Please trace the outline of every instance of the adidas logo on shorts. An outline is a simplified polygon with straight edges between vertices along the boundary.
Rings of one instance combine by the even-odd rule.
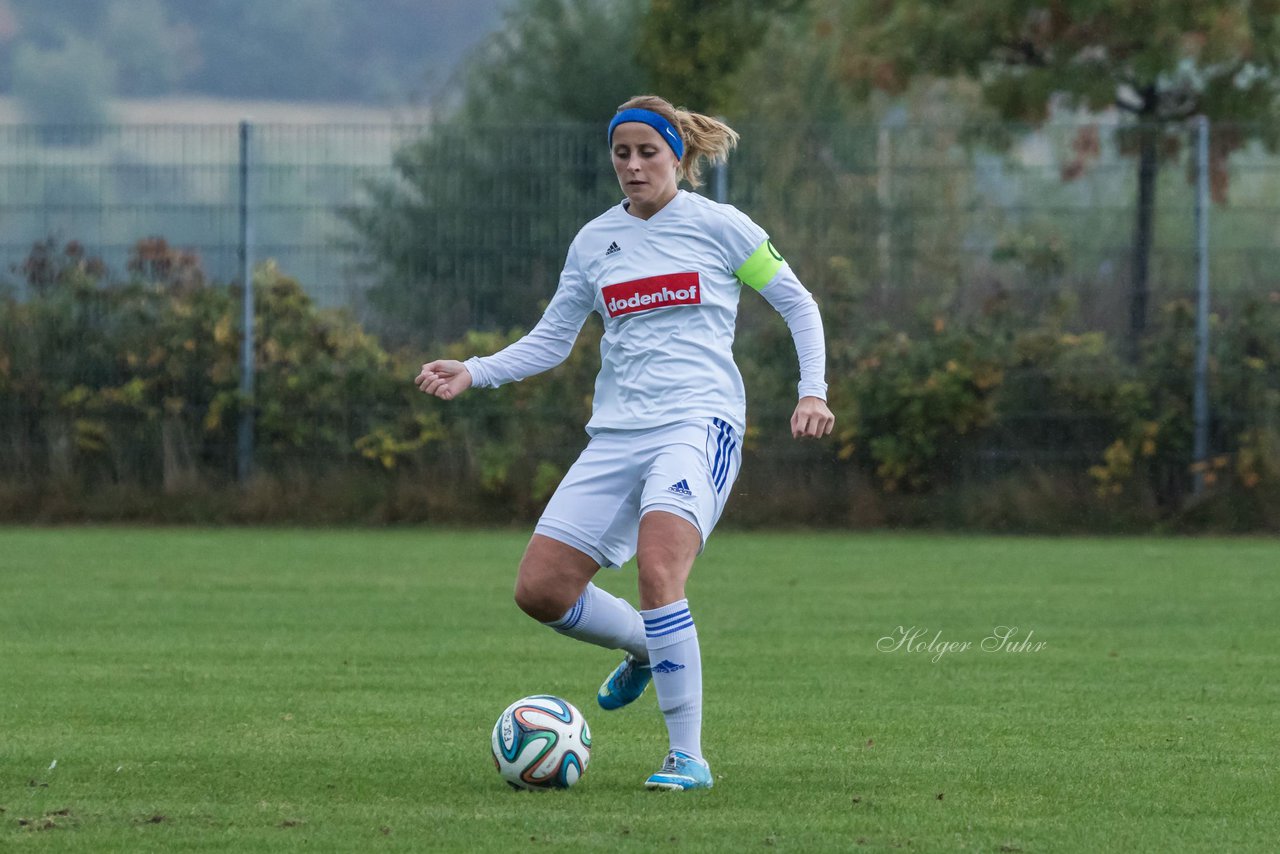
[[[686,480],[682,480],[668,487],[666,491],[685,497],[692,498],[693,494]]]

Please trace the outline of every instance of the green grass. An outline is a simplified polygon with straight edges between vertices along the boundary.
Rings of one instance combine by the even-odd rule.
[[[1275,718],[1280,702],[1280,542],[1267,540],[1015,539],[881,535],[720,533],[697,565],[689,593],[703,648],[706,690],[704,745],[718,782],[712,791],[670,796],[641,790],[667,746],[651,691],[635,708],[605,714],[591,698],[616,656],[554,635],[518,613],[509,594],[525,534],[502,532],[60,529],[0,529],[0,851],[650,851],[1166,851],[1273,850],[1280,833]],[[596,748],[584,782],[564,793],[515,793],[502,784],[488,757],[489,729],[508,702],[535,691],[561,694],[587,712]],[[945,655],[876,647],[901,627],[972,647]],[[1001,624],[1046,645],[1038,651],[984,652],[979,643]],[[601,573],[602,585],[635,601],[633,572]]]

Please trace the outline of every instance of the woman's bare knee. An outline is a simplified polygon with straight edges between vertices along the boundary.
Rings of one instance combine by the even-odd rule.
[[[518,607],[527,615],[540,622],[552,622],[563,616],[571,607],[581,593],[576,596],[569,597],[571,592],[531,585],[518,578],[515,587],[513,598]]]
[[[535,533],[521,561],[514,589],[514,600],[523,612],[540,622],[551,622],[560,618],[573,606],[599,567],[594,559],[571,546]]]

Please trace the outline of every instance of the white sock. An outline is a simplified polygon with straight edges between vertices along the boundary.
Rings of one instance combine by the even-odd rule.
[[[558,620],[544,624],[561,634],[610,649],[627,651],[642,662],[649,660],[643,622],[638,611],[628,602],[589,583],[584,592],[574,605]]]
[[[643,617],[655,691],[668,729],[671,748],[701,759],[702,680],[700,651],[696,629],[689,611],[687,598],[658,608],[638,612]]]

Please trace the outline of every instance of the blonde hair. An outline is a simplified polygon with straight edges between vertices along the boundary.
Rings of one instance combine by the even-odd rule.
[[[738,144],[739,134],[726,124],[714,118],[675,107],[670,102],[656,95],[639,95],[631,98],[618,107],[618,112],[633,108],[644,109],[659,114],[673,125],[680,135],[684,144],[684,153],[677,172],[677,180],[683,178],[694,188],[700,187],[703,161],[712,165],[724,163],[732,149]]]

